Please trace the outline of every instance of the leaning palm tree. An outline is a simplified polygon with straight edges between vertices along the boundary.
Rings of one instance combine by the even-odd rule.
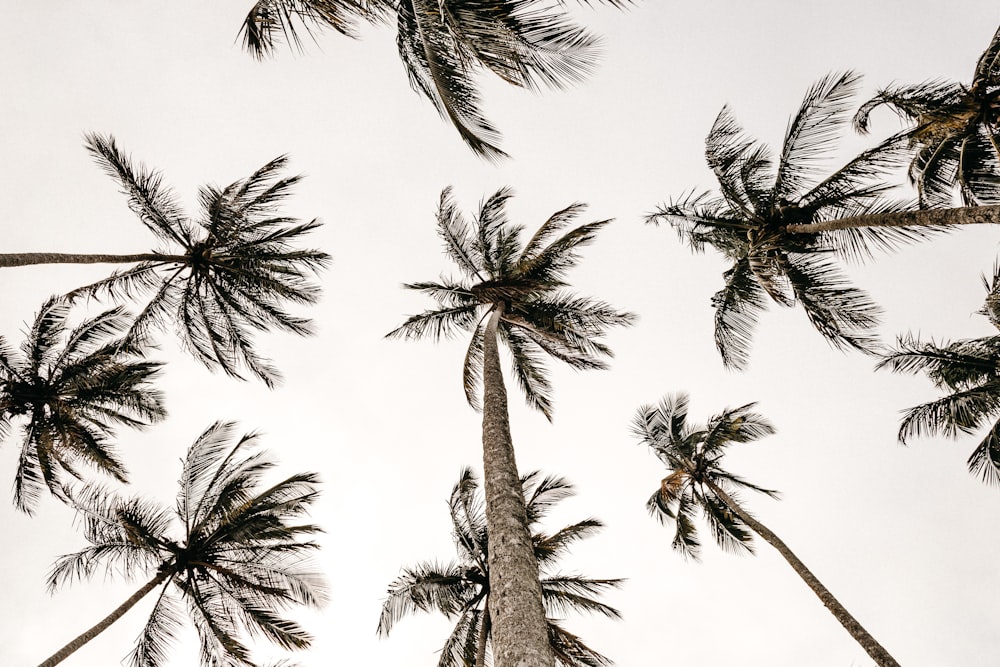
[[[69,297],[96,296],[104,292],[119,300],[152,291],[152,298],[136,318],[127,335],[131,339],[143,338],[150,328],[175,323],[183,345],[203,364],[238,378],[243,366],[270,386],[280,377],[276,369],[254,351],[252,333],[274,327],[301,335],[310,334],[309,320],[286,313],[284,303],[315,303],[320,289],[309,278],[330,261],[325,252],[296,248],[293,244],[320,225],[316,219],[305,224],[276,213],[276,208],[301,177],[277,177],[288,159],[279,156],[248,177],[223,188],[208,185],[201,189],[202,218],[187,219],[157,172],[132,163],[111,138],[89,133],[85,145],[103,168],[120,183],[132,210],[165,247],[150,252],[124,255],[40,253],[0,254],[0,267],[58,263],[116,263],[133,265],[95,283],[71,291]]]
[[[614,310],[609,304],[566,292],[565,273],[579,261],[578,248],[591,242],[608,220],[586,224],[559,235],[585,207],[576,203],[552,215],[526,243],[522,243],[523,227],[509,223],[504,208],[512,192],[503,188],[484,201],[472,226],[457,209],[448,188],[442,194],[436,223],[447,254],[458,266],[463,278],[407,284],[403,287],[428,294],[440,307],[412,316],[387,337],[441,339],[466,331],[472,332],[463,367],[464,386],[468,402],[477,409],[482,386],[483,452],[487,522],[490,539],[491,606],[490,611],[498,667],[526,664],[551,665],[541,589],[510,431],[506,391],[501,369],[498,343],[502,341],[511,353],[513,373],[529,405],[551,419],[551,387],[543,365],[543,355],[549,355],[577,369],[604,369],[612,350],[600,340],[610,326],[631,324],[635,316]]]
[[[835,253],[850,259],[866,259],[873,251],[925,236],[928,228],[865,226],[834,231],[816,229],[817,225],[843,218],[860,219],[871,225],[871,216],[903,211],[908,205],[886,200],[884,195],[893,187],[885,181],[872,179],[897,160],[902,142],[897,139],[866,151],[824,179],[815,178],[818,163],[828,154],[848,115],[850,99],[861,79],[853,73],[826,76],[809,89],[799,109],[789,123],[776,166],[766,146],[747,138],[727,107],[718,116],[706,140],[706,157],[719,182],[720,193],[691,194],[661,206],[646,222],[671,224],[696,253],[711,245],[733,264],[724,274],[725,286],[711,298],[715,311],[715,341],[726,367],[745,368],[753,329],[769,299],[785,307],[801,304],[811,324],[835,347],[875,352],[879,307],[868,295],[851,285],[834,260]]]
[[[68,330],[69,305],[54,296],[43,304],[18,352],[0,335],[0,438],[5,438],[13,422],[21,422],[22,434],[21,452],[13,485],[15,507],[31,515],[45,487],[55,496],[66,500],[64,473],[81,480],[81,463],[124,482],[128,475],[109,440],[117,424],[138,429],[165,417],[161,394],[149,384],[161,365],[141,359],[141,350],[118,337],[129,327],[129,315],[121,308],[108,310]]]
[[[898,338],[897,348],[884,356],[876,368],[912,374],[924,371],[936,388],[949,392],[943,397],[907,410],[901,423],[898,436],[901,444],[915,436],[942,434],[953,438],[979,431],[986,425],[990,429],[971,454],[967,462],[969,470],[989,484],[1000,484],[1000,335],[942,343],[922,342],[916,337],[908,335]],[[987,315],[993,324],[1000,330],[1000,263],[995,268],[992,280],[983,279],[988,292],[984,307],[979,313]]]
[[[776,549],[851,635],[880,667],[899,667],[898,663],[860,624],[782,541],[741,506],[736,495],[738,491],[749,490],[776,497],[777,493],[753,484],[725,470],[722,466],[722,459],[729,444],[753,441],[774,432],[773,425],[752,410],[754,403],[727,410],[710,418],[703,428],[693,427],[687,420],[689,398],[686,394],[667,395],[657,406],[644,406],[639,409],[633,424],[633,433],[656,454],[668,469],[668,474],[647,503],[648,510],[663,523],[672,522],[675,528],[672,546],[682,554],[696,558],[700,548],[695,520],[698,511],[702,513],[720,547],[731,552],[752,552],[751,530]]]
[[[560,6],[533,0],[509,0],[486,2],[447,0],[258,0],[247,15],[241,32],[245,47],[258,58],[271,54],[282,40],[300,46],[300,32],[327,27],[352,36],[357,20],[379,23],[394,18],[397,25],[397,47],[412,88],[427,98],[476,154],[492,160],[507,156],[499,147],[500,132],[483,115],[476,78],[479,71],[489,70],[508,83],[535,90],[543,85],[558,88],[578,82],[593,69],[597,54],[597,39],[572,22]],[[609,4],[623,8],[629,0],[603,0]]]
[[[470,468],[462,471],[449,500],[453,537],[459,559],[443,565],[435,561],[404,568],[403,574],[390,584],[378,626],[378,634],[387,636],[396,622],[406,615],[419,611],[436,611],[455,621],[455,627],[441,651],[438,667],[484,667],[490,663],[491,627],[489,605],[488,531],[478,481]],[[551,535],[533,531],[532,539],[541,577],[541,585],[547,616],[549,642],[557,664],[566,667],[599,667],[612,664],[606,657],[588,647],[576,636],[563,629],[552,616],[568,611],[599,613],[611,618],[621,618],[618,611],[596,599],[604,590],[621,585],[622,579],[597,579],[551,572],[552,567],[574,542],[593,534],[604,525],[592,518],[568,526]],[[560,477],[542,476],[536,471],[521,477],[530,527],[534,530],[553,505],[573,493],[572,485]]]
[[[50,590],[78,578],[86,578],[101,570],[151,578],[111,614],[40,664],[44,667],[56,665],[108,627],[145,596],[158,589],[155,605],[128,660],[135,667],[154,667],[165,664],[167,652],[181,625],[181,603],[185,604],[200,641],[202,665],[255,665],[249,649],[240,637],[241,629],[260,634],[286,650],[307,648],[313,638],[295,622],[278,614],[295,605],[316,606],[325,599],[325,584],[306,558],[319,545],[303,538],[321,531],[316,525],[292,522],[306,514],[318,495],[316,473],[298,473],[265,488],[261,484],[266,473],[276,464],[263,452],[250,451],[258,444],[258,437],[251,433],[232,443],[235,424],[217,422],[204,431],[186,453],[175,510],[143,499],[124,499],[98,487],[87,487],[75,497],[89,547],[58,559],[47,580]]]
[[[987,48],[978,60],[970,85],[940,80],[913,85],[894,85],[881,90],[858,110],[854,120],[856,128],[863,132],[868,131],[871,111],[885,104],[913,125],[905,132],[914,155],[909,167],[909,179],[916,186],[922,207],[931,208],[952,206],[956,185],[964,205],[1000,204],[1000,29],[998,29]]]

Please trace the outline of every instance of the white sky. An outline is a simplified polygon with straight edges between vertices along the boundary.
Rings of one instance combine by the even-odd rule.
[[[918,441],[904,449],[894,442],[900,410],[938,395],[924,378],[872,373],[873,360],[831,350],[798,311],[770,311],[762,318],[748,373],[725,373],[712,344],[710,296],[720,287],[723,264],[716,255],[692,256],[668,229],[644,226],[641,217],[667,198],[716,185],[703,160],[703,137],[726,102],[750,133],[775,145],[808,85],[829,71],[853,68],[865,74],[865,95],[881,85],[945,78],[967,81],[998,23],[994,4],[983,0],[948,7],[924,0],[642,2],[626,13],[600,6],[573,12],[605,38],[605,56],[597,74],[578,88],[535,95],[484,77],[485,107],[514,159],[495,167],[476,158],[424,100],[408,88],[390,27],[365,29],[359,41],[324,33],[305,55],[285,51],[265,64],[253,61],[234,40],[248,3],[89,1],[7,5],[7,29],[0,43],[0,184],[4,251],[135,252],[151,248],[154,240],[81,146],[84,131],[111,133],[135,159],[160,169],[193,214],[200,183],[230,184],[283,152],[306,178],[289,202],[288,213],[326,223],[311,241],[333,255],[311,340],[276,335],[260,342],[287,377],[277,391],[211,374],[178,352],[169,335],[156,357],[170,362],[162,377],[171,418],[143,434],[121,433],[119,450],[133,472],[133,490],[172,504],[180,457],[199,432],[216,419],[238,419],[245,430],[261,430],[286,473],[317,469],[326,481],[315,519],[327,529],[322,559],[334,600],[323,612],[301,616],[317,639],[313,650],[296,656],[301,665],[433,666],[450,627],[441,617],[407,617],[386,641],[374,635],[385,588],[405,564],[452,557],[446,499],[462,465],[481,467],[478,416],[465,404],[460,383],[464,342],[389,342],[381,336],[430,304],[398,284],[455,272],[439,249],[433,215],[439,192],[449,183],[467,212],[502,185],[515,188],[511,217],[532,229],[573,200],[590,203],[586,220],[616,217],[572,277],[578,290],[640,314],[640,325],[609,337],[617,356],[611,371],[580,374],[553,365],[555,423],[527,410],[513,391],[511,415],[520,468],[564,475],[579,492],[552,515],[551,529],[594,515],[609,528],[575,548],[563,567],[597,577],[628,577],[628,585],[607,597],[626,620],[571,618],[565,626],[623,666],[853,667],[872,663],[778,555],[760,541],[756,557],[731,557],[706,540],[702,563],[686,562],[669,548],[672,533],[647,516],[643,504],[663,475],[661,464],[627,432],[636,407],[674,391],[690,391],[694,421],[753,400],[779,434],[730,453],[730,469],[783,494],[781,502],[747,496],[747,507],[780,535],[879,640],[907,667],[993,666],[1000,643],[998,494],[964,471],[976,439]],[[44,575],[55,557],[83,547],[68,510],[47,498],[33,519],[0,502],[5,547],[0,550],[0,665],[35,665],[122,602],[141,582],[91,580],[47,596]],[[885,308],[885,339],[910,330],[941,340],[989,334],[978,276],[996,260],[994,229],[967,229],[850,272]],[[0,277],[0,333],[16,341],[44,299],[103,276],[103,267],[9,268]],[[78,667],[105,667],[125,658],[148,613],[149,599],[64,663]],[[18,444],[9,438],[0,449],[0,473],[12,481]],[[194,665],[197,646],[187,637],[172,654],[171,666]],[[896,118],[884,111],[873,117],[877,133],[896,131]]]

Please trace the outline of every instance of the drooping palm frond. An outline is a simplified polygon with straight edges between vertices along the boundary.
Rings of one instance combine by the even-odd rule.
[[[280,177],[288,159],[282,156],[266,164],[251,175],[224,188],[203,187],[199,195],[203,216],[192,221],[181,213],[173,195],[161,185],[161,175],[141,165],[135,165],[112,138],[90,133],[85,143],[100,165],[119,182],[131,208],[167,248],[148,254],[149,259],[68,293],[69,299],[107,295],[116,300],[130,299],[152,292],[152,297],[137,315],[125,338],[142,342],[152,330],[174,323],[183,346],[200,362],[237,378],[245,368],[271,386],[281,377],[277,370],[254,350],[253,332],[275,328],[301,335],[311,334],[309,320],[287,313],[284,304],[312,304],[318,300],[320,289],[311,279],[330,262],[328,253],[296,247],[301,238],[320,227],[317,219],[304,223],[278,214],[277,209],[301,177]]]
[[[141,358],[143,350],[120,336],[128,328],[129,314],[120,307],[105,311],[68,329],[69,309],[67,302],[53,296],[43,304],[17,354],[0,335],[0,436],[6,436],[13,421],[21,422],[23,433],[18,467],[15,473],[14,501],[17,508],[31,515],[45,488],[61,499],[67,498],[63,473],[81,480],[83,465],[126,482],[127,472],[109,440],[118,425],[140,429],[165,417],[161,394],[150,385],[161,365]]]
[[[91,577],[98,569],[132,578],[154,576],[143,590],[148,593],[158,589],[157,600],[128,660],[135,667],[155,667],[162,663],[180,627],[183,607],[199,636],[202,665],[255,665],[244,635],[260,635],[287,651],[307,648],[313,637],[296,623],[280,614],[298,605],[320,606],[326,599],[325,583],[307,556],[319,546],[307,538],[321,531],[318,526],[293,522],[304,516],[318,496],[316,473],[301,473],[263,487],[265,476],[276,464],[262,451],[253,452],[258,438],[252,434],[233,441],[234,424],[220,422],[208,427],[189,449],[183,467],[176,507],[172,510],[139,498],[127,499],[100,487],[89,486],[72,495],[90,547],[60,558],[51,570],[48,582],[50,591],[77,578]]]
[[[395,17],[398,53],[413,89],[428,99],[475,153],[492,161],[507,156],[499,147],[500,133],[484,114],[476,79],[481,70],[488,70],[510,84],[533,89],[544,87],[561,88],[584,79],[594,68],[599,54],[598,40],[583,27],[574,23],[562,6],[529,0],[477,1],[386,0],[258,0],[245,19],[240,35],[246,49],[259,59],[272,54],[282,41],[301,50],[303,35],[311,38],[316,29],[329,27],[345,35],[354,36],[357,22],[381,23]],[[603,0],[608,4],[624,9],[627,0]]]
[[[486,321],[493,313],[501,312],[497,335],[511,353],[515,378],[528,403],[551,419],[551,389],[543,361],[547,354],[577,369],[603,368],[612,351],[601,340],[608,327],[633,324],[635,315],[620,312],[603,302],[574,295],[565,290],[567,272],[580,261],[579,249],[590,243],[610,221],[599,221],[563,231],[584,208],[579,202],[553,214],[531,238],[522,242],[522,228],[509,222],[505,207],[513,193],[504,187],[483,201],[471,222],[457,210],[450,188],[442,191],[436,225],[447,255],[457,264],[462,278],[443,278],[439,281],[404,284],[405,288],[428,294],[440,307],[410,317],[400,326],[386,335],[391,338],[448,338],[462,330],[473,332],[463,366],[463,382],[469,404],[478,409],[481,387],[482,347]]]
[[[356,36],[356,21],[364,21],[375,23],[384,21],[392,11],[392,5],[384,0],[258,0],[246,16],[240,34],[245,49],[258,59],[273,55],[279,45],[284,43],[301,50],[303,36],[312,38],[316,29],[329,28],[348,36]]]
[[[1000,359],[1000,337],[996,336],[945,343],[923,342],[911,335],[898,338],[896,349],[884,355],[876,368],[911,374],[924,372],[937,388],[947,393],[940,398],[905,410],[899,431],[899,441],[905,444],[909,438],[942,435],[951,438],[974,433],[986,426],[990,429],[966,461],[970,472],[990,484],[1000,484]]]
[[[476,475],[465,467],[453,489],[449,503],[458,560],[447,564],[428,562],[406,568],[389,586],[377,629],[379,635],[387,636],[395,623],[408,614],[418,612],[439,612],[456,623],[442,650],[438,667],[463,667],[481,664],[476,657],[482,655],[486,665],[492,664],[490,627],[483,633],[482,623],[489,623],[489,573],[486,555],[488,548],[484,504]],[[597,599],[604,593],[623,584],[622,579],[592,579],[580,575],[546,574],[571,543],[595,533],[603,525],[595,519],[588,519],[566,527],[550,536],[534,532],[535,553],[543,574],[541,581],[544,604],[548,614],[549,634],[558,664],[564,667],[582,667],[593,664],[609,665],[610,661],[559,627],[554,618],[570,611],[601,614],[610,618],[620,618],[619,611]],[[521,481],[531,525],[535,526],[557,502],[572,495],[572,485],[564,479],[535,471],[522,476]],[[558,642],[569,638],[575,640],[564,646]],[[481,636],[487,642],[485,647],[480,645]]]
[[[849,104],[861,78],[849,72],[825,76],[808,90],[796,114],[790,120],[778,158],[773,160],[766,146],[749,138],[727,107],[719,113],[706,140],[706,160],[718,179],[719,194],[693,192],[662,205],[646,218],[649,224],[669,223],[695,253],[712,246],[733,264],[724,274],[725,286],[711,298],[715,313],[715,341],[726,368],[744,369],[748,363],[752,332],[768,298],[782,306],[802,305],[811,324],[835,347],[874,353],[878,307],[865,293],[849,285],[845,277],[832,263],[831,252],[853,260],[864,260],[877,250],[890,250],[903,243],[921,240],[935,231],[909,227],[839,230],[835,232],[804,233],[795,229],[801,225],[845,217],[907,210],[913,204],[888,200],[884,174],[900,164],[904,141],[899,135],[860,155],[823,179],[818,175],[848,118]]]

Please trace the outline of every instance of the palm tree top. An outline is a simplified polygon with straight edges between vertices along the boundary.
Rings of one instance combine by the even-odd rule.
[[[201,217],[189,218],[181,210],[173,193],[163,184],[160,173],[133,163],[111,137],[88,133],[86,146],[106,172],[118,181],[133,211],[164,246],[158,257],[113,274],[107,278],[72,291],[68,297],[95,296],[103,292],[117,299],[126,299],[138,294],[152,292],[154,296],[136,318],[127,335],[142,339],[151,327],[175,323],[183,346],[208,367],[239,378],[243,367],[271,386],[281,378],[277,370],[253,349],[253,332],[276,328],[302,335],[311,333],[310,320],[287,313],[284,303],[309,304],[317,301],[321,288],[311,280],[331,259],[323,251],[297,248],[298,240],[321,225],[317,219],[304,223],[278,213],[281,204],[301,177],[279,177],[288,160],[284,155],[269,162],[248,177],[221,188],[210,185],[200,189]]]
[[[294,522],[304,517],[318,496],[319,477],[314,473],[299,473],[267,486],[262,483],[276,462],[263,451],[253,451],[259,443],[258,435],[249,433],[234,441],[235,423],[217,422],[204,431],[186,453],[174,509],[142,498],[123,498],[100,486],[88,486],[73,496],[89,547],[59,558],[47,578],[50,591],[76,579],[89,578],[100,569],[133,578],[158,573],[167,578],[129,660],[136,667],[153,667],[163,663],[180,627],[180,601],[184,601],[201,642],[201,661],[207,665],[255,665],[249,649],[239,637],[246,631],[263,636],[286,650],[308,648],[313,638],[295,622],[278,615],[296,605],[318,606],[326,600],[326,585],[307,556],[319,546],[308,538],[322,530],[314,524]]]
[[[56,296],[44,302],[18,351],[0,335],[0,438],[6,438],[13,421],[22,421],[22,449],[14,481],[14,501],[17,508],[31,514],[46,486],[57,497],[66,499],[62,472],[82,480],[81,466],[89,466],[124,482],[128,473],[108,439],[118,425],[138,429],[165,417],[162,394],[150,384],[162,365],[141,358],[142,350],[121,337],[129,325],[129,314],[121,307],[108,310],[69,329],[70,305]]]
[[[990,428],[966,461],[970,472],[988,484],[1000,486],[1000,335],[938,343],[934,341],[923,342],[913,333],[898,337],[896,348],[884,354],[875,369],[887,369],[893,372],[914,374],[924,372],[936,388],[948,392],[941,398],[905,410],[898,434],[899,441],[904,444],[913,437],[939,435],[954,438],[979,431],[986,426]],[[982,278],[987,291],[984,308],[977,312],[986,316],[997,327],[997,291],[1000,284],[1000,264],[996,264],[992,279]]]
[[[809,234],[795,233],[796,225],[909,209],[912,204],[887,200],[885,196],[893,186],[878,177],[899,162],[904,144],[897,136],[858,156],[825,178],[819,175],[849,117],[850,102],[860,83],[860,75],[847,72],[823,77],[808,90],[796,114],[790,120],[778,157],[774,158],[767,146],[748,137],[727,106],[719,113],[706,140],[706,158],[718,181],[719,192],[691,193],[662,205],[646,218],[649,224],[669,223],[695,253],[712,246],[734,264],[724,273],[725,287],[713,296],[716,344],[726,366],[739,369],[747,366],[752,330],[769,299],[783,306],[801,304],[811,324],[835,347],[874,352],[877,341],[873,332],[881,309],[863,292],[853,287],[832,259],[836,254],[851,260],[865,259],[874,252],[925,237],[929,230],[916,228],[870,227]]]
[[[477,155],[494,161],[508,156],[499,146],[500,132],[483,114],[476,76],[486,69],[512,85],[536,89],[542,86],[560,88],[580,81],[592,72],[599,54],[599,40],[571,20],[561,3],[542,3],[535,0],[504,0],[500,2],[472,2],[411,0],[258,0],[245,19],[241,32],[244,47],[257,59],[273,54],[282,41],[301,49],[302,34],[311,37],[316,29],[329,28],[353,37],[357,22],[382,23],[394,18],[397,26],[397,49],[412,88],[428,99]],[[629,0],[596,0],[623,9],[630,4]]]
[[[860,107],[854,118],[855,128],[860,132],[868,132],[871,112],[884,104],[912,126],[904,133],[915,152],[909,168],[909,179],[916,185],[922,207],[931,208],[951,206],[956,185],[965,206],[1000,203],[1000,151],[997,147],[997,134],[1000,130],[1000,29],[998,29],[977,62],[970,85],[938,79],[912,85],[892,85],[879,90],[876,95]]]
[[[600,340],[610,326],[633,324],[634,314],[617,311],[605,302],[578,296],[567,290],[566,273],[580,261],[579,248],[590,243],[610,219],[590,223],[565,231],[586,206],[577,202],[553,214],[528,240],[522,240],[525,227],[510,222],[504,209],[513,192],[504,187],[481,203],[477,216],[471,223],[457,208],[449,187],[442,192],[437,217],[437,227],[447,255],[459,268],[460,278],[443,277],[437,282],[405,283],[404,288],[425,293],[438,303],[438,308],[409,317],[401,326],[386,335],[391,338],[449,338],[464,330],[473,332],[464,363],[464,384],[468,403],[478,409],[482,370],[482,342],[488,320],[498,318],[497,333],[512,354],[514,374],[529,404],[551,419],[551,387],[542,360],[543,352],[577,369],[606,368],[605,358],[613,356],[611,349]]]
[[[685,393],[667,394],[657,405],[641,406],[633,421],[632,432],[642,443],[650,448],[666,467],[669,473],[647,503],[647,509],[662,523],[672,522],[676,532],[671,546],[686,557],[698,558],[701,544],[697,536],[695,517],[700,510],[716,541],[725,551],[737,552],[752,552],[752,533],[745,523],[732,513],[712,489],[713,483],[735,499],[739,491],[748,490],[774,497],[778,497],[778,492],[761,487],[725,470],[722,461],[728,447],[734,443],[751,442],[776,432],[770,422],[753,410],[755,403],[727,409],[710,417],[702,427],[688,423],[689,396]]]
[[[457,559],[446,563],[431,561],[402,569],[404,573],[390,584],[378,625],[378,635],[388,636],[397,621],[411,613],[437,611],[456,622],[454,630],[442,649],[438,667],[480,666],[475,655],[486,656],[485,647],[478,642],[490,639],[490,622],[486,615],[489,594],[488,539],[484,504],[477,477],[470,468],[464,468],[448,500]],[[604,526],[599,520],[591,518],[575,523],[549,535],[536,529],[557,502],[573,495],[573,486],[563,478],[534,471],[521,477],[536,558],[540,567],[543,598],[548,617],[550,643],[560,665],[567,667],[596,667],[612,664],[607,658],[586,646],[579,638],[563,629],[553,617],[570,611],[595,613],[616,619],[620,618],[619,611],[597,599],[600,594],[623,583],[624,579],[596,579],[553,571],[558,561],[575,542],[598,532]]]

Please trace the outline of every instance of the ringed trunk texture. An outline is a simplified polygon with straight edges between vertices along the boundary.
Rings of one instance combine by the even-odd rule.
[[[856,641],[880,667],[900,667],[899,663],[886,650],[847,610],[777,535],[742,509],[740,505],[713,482],[705,480],[705,484],[718,496],[735,515],[770,545],[775,548]]]
[[[490,591],[488,607],[491,624],[494,664],[498,667],[553,667],[555,661],[549,647],[539,574],[529,530],[523,493],[516,464],[509,424],[507,400],[499,356],[497,334],[499,319],[503,309],[501,305],[492,314],[485,328],[483,350],[483,455],[488,541],[488,558]]]
[[[934,209],[855,216],[828,221],[805,224],[791,224],[786,227],[787,233],[802,233],[807,234],[856,228],[885,226],[896,227],[911,226],[915,227],[975,224],[1000,224],[1000,205],[987,206]]]
[[[74,639],[46,660],[40,663],[39,667],[51,667],[58,664],[105,630],[134,606],[137,602],[162,583],[171,575],[167,572],[159,572],[156,576],[137,591],[123,603],[97,624]]]
[[[81,254],[59,253],[5,253],[0,255],[0,268],[16,267],[20,266],[44,264],[61,264],[65,263],[80,264],[107,263],[134,263],[146,261],[175,261],[184,258],[155,253],[124,254]]]

